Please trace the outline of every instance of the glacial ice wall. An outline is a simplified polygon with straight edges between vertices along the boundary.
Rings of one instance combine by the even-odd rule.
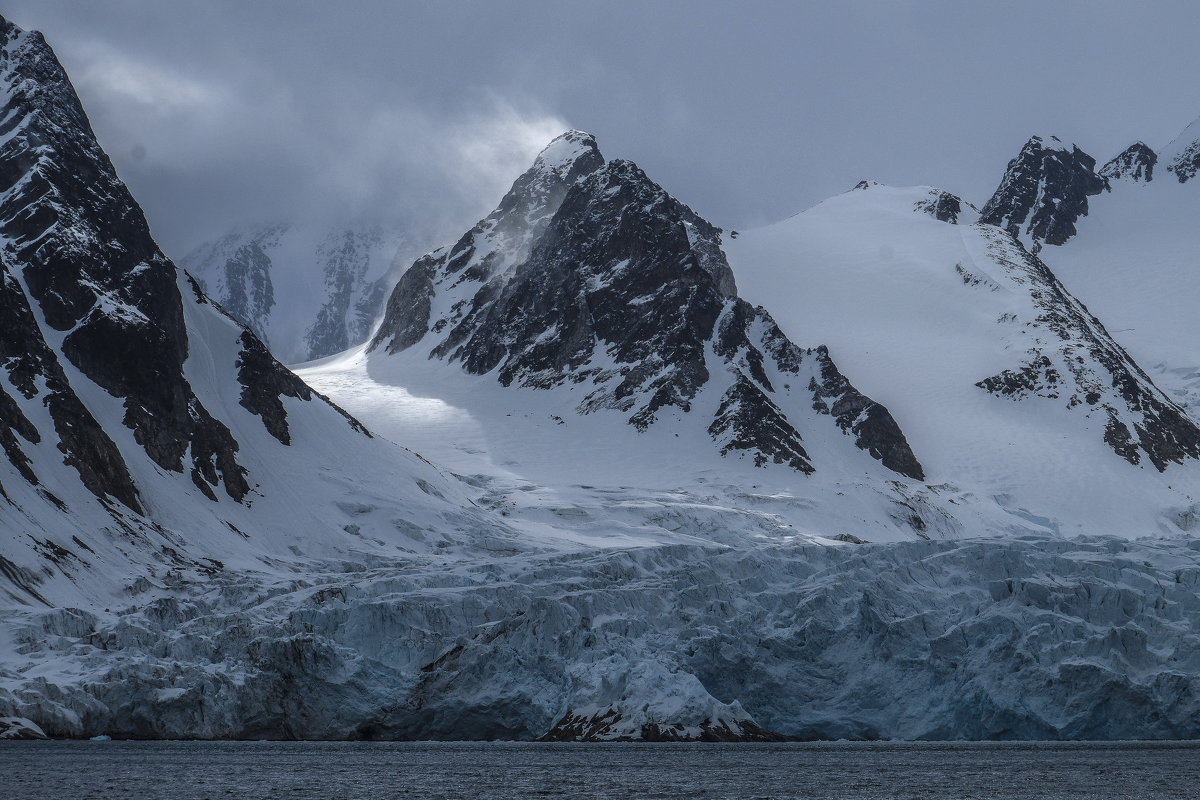
[[[818,738],[989,739],[1188,738],[1200,735],[1200,541],[1028,538],[875,545],[726,547],[678,545],[451,563],[416,562],[268,585],[227,574],[206,585],[105,614],[65,608],[17,617],[2,629],[11,646],[0,668],[0,714],[29,718],[52,736],[462,739],[603,738]]]

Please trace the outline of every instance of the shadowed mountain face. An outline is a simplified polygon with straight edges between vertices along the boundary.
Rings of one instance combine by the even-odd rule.
[[[825,349],[801,349],[788,340],[764,309],[752,307],[737,296],[735,280],[721,249],[721,232],[654,183],[634,163],[618,160],[605,163],[592,136],[572,130],[551,143],[491,214],[455,244],[419,259],[399,281],[371,347],[394,354],[417,346],[430,357],[458,363],[470,374],[494,374],[502,384],[546,389],[576,387],[581,415],[607,409],[620,411],[640,431],[656,423],[665,411],[712,414],[707,430],[722,453],[743,452],[760,464],[781,463],[807,473],[817,468],[804,445],[803,424],[833,424],[852,438],[848,441],[901,474],[920,480],[922,469],[888,410],[860,394],[839,372]],[[715,409],[700,409],[699,398],[710,391],[720,393]]]
[[[2,300],[9,384],[27,402],[43,402],[49,408],[65,459],[97,496],[113,498],[133,510],[140,510],[137,493],[121,454],[78,395],[80,378],[121,401],[122,423],[158,468],[183,474],[213,499],[217,490],[238,501],[251,489],[234,434],[199,398],[184,371],[191,350],[176,268],[154,244],[144,217],[97,143],[65,73],[39,33],[24,33],[6,21],[0,27],[0,82],[5,90],[0,143],[0,233],[4,236]],[[269,430],[282,434],[287,428],[285,412],[263,398],[301,394],[253,335],[243,336],[241,361],[259,366],[230,375],[245,397],[259,399],[243,404],[262,416]],[[9,461],[22,464],[20,443],[10,433],[29,429],[29,421],[0,383]],[[21,470],[27,479],[36,479],[26,466]],[[191,301],[206,303],[198,293]]]
[[[254,334],[231,319],[158,249],[138,206],[97,143],[66,75],[40,34],[24,32],[0,18],[0,595],[20,607],[135,595],[147,581],[169,570],[174,580],[203,580],[228,565],[254,570],[303,553],[408,552],[425,548],[423,529],[409,517],[471,514],[469,501],[445,499],[456,490],[434,467],[401,448],[381,442],[280,364]],[[470,522],[446,530],[504,530]]]

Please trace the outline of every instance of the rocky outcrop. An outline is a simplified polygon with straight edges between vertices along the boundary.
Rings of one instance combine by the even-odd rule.
[[[0,717],[0,741],[23,740],[36,740],[48,738],[36,723],[21,717]]]
[[[940,221],[955,224],[959,223],[959,217],[963,211],[964,205],[976,212],[974,208],[957,196],[948,192],[934,189],[930,191],[930,198],[916,203],[915,210],[926,213]]]
[[[982,222],[1003,228],[1036,253],[1044,244],[1061,245],[1076,234],[1076,221],[1088,213],[1088,197],[1101,193],[1106,187],[1105,179],[1094,171],[1096,160],[1075,146],[1065,144],[1056,137],[1033,136],[1022,148],[1017,157],[1010,161],[999,187],[980,212]]]

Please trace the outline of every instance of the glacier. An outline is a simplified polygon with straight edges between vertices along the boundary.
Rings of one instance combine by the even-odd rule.
[[[1200,540],[1021,537],[880,545],[662,545],[524,557],[379,564],[258,583],[227,574],[190,587],[149,587],[121,610],[67,608],[24,612],[4,626],[7,647],[0,672],[0,715],[33,717],[49,735],[163,738],[554,739],[585,729],[591,739],[719,738],[732,731],[810,739],[982,739],[1193,738],[1200,734],[1200,686]]]

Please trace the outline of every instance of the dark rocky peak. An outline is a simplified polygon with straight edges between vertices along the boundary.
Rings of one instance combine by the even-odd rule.
[[[710,276],[720,295],[729,297],[737,293],[733,274],[720,247],[722,231],[696,214],[692,209],[675,199],[631,161],[615,160],[577,184],[564,200],[554,222],[562,221],[553,235],[563,236],[574,219],[593,222],[604,239],[595,241],[597,257],[621,260],[638,258],[649,260],[675,252],[687,252],[699,267]]]
[[[931,189],[928,199],[916,202],[914,210],[928,214],[938,220],[952,224],[957,224],[965,206],[973,212],[977,212],[976,208],[956,195],[942,190]]]
[[[562,134],[547,145],[536,158],[532,166],[516,180],[497,208],[481,224],[492,223],[492,229],[503,235],[536,235],[555,212],[569,189],[578,179],[603,167],[605,161],[592,134],[571,130]]]
[[[476,375],[494,374],[502,384],[544,389],[572,386],[578,414],[617,410],[639,431],[657,423],[664,412],[705,414],[707,431],[722,454],[745,453],[757,464],[782,463],[806,474],[816,469],[797,426],[830,423],[890,469],[920,480],[921,468],[888,410],[859,394],[839,373],[826,352],[801,349],[787,340],[767,314],[737,298],[734,278],[721,247],[722,232],[664,190],[631,161],[599,162],[593,139],[572,132],[550,147],[568,150],[567,169],[545,168],[565,161],[543,158],[518,181],[500,207],[452,247],[420,258],[399,281],[371,349],[393,354],[416,348],[421,355],[456,363]],[[719,404],[699,406],[702,389],[715,384]],[[552,197],[565,188],[558,202],[530,202],[528,198]],[[543,223],[538,209],[555,209]]]
[[[664,191],[631,162],[618,159],[572,184],[554,215],[531,244],[530,253],[501,278],[483,283],[462,318],[432,350],[434,356],[462,362],[468,371],[481,375],[498,367],[501,382],[537,386],[550,386],[566,380],[566,372],[581,367],[607,349],[621,363],[670,361],[670,375],[661,376],[676,404],[683,404],[703,382],[703,344],[724,299],[735,291],[731,271],[719,246],[721,232]],[[620,397],[633,390],[632,384],[622,385]]]
[[[1088,214],[1088,197],[1100,194],[1106,187],[1106,180],[1095,172],[1095,159],[1075,146],[1066,144],[1057,138],[1033,136],[1022,148],[1017,157],[1010,161],[999,187],[982,209],[980,221],[1006,229],[1036,253],[1043,244],[1061,245],[1075,235],[1077,219]]]
[[[1108,161],[1096,174],[1109,181],[1127,180],[1148,183],[1152,181],[1154,168],[1158,160],[1158,156],[1152,149],[1139,140]]]
[[[876,186],[882,185],[877,181],[864,179],[860,181],[852,187],[850,191],[862,190],[866,190]]]

